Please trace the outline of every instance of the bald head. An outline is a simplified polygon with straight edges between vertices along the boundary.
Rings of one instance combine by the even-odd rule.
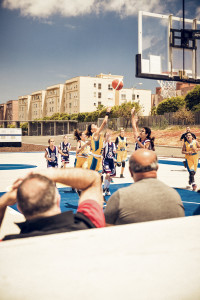
[[[17,195],[17,200],[19,208],[26,218],[31,218],[46,212],[53,208],[56,202],[56,191],[55,184],[51,180],[46,177],[39,174],[32,174],[27,177],[23,181],[18,188]]]
[[[152,177],[153,178],[157,177],[157,171],[158,167],[157,156],[155,152],[147,149],[137,149],[131,156],[129,160],[129,169],[131,174],[134,179],[134,181],[138,181],[135,179],[139,178],[138,180],[142,179],[143,178],[148,178]]]

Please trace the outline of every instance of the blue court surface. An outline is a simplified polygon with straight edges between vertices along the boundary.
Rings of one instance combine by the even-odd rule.
[[[181,197],[182,200],[184,205],[185,211],[185,215],[187,216],[191,216],[196,213],[200,214],[200,193],[198,193],[188,190],[184,189],[176,188],[177,191]],[[78,201],[79,197],[77,193],[72,191],[72,189],[68,187],[64,188],[59,188],[59,190],[61,197],[61,202],[60,206],[62,212],[66,211],[71,210],[75,213],[78,206]],[[120,188],[126,187],[130,185],[130,183],[125,183],[123,184],[112,184],[110,187],[111,194],[112,194]],[[13,209],[17,210],[17,207],[18,206],[15,205],[11,206]],[[110,196],[106,196],[105,198],[107,202],[108,201]],[[2,194],[4,193],[0,193],[0,197]]]
[[[37,167],[36,165],[22,164],[0,164],[0,170],[10,170],[25,169],[35,168]]]
[[[188,180],[188,173],[183,164],[183,159],[175,159],[159,158],[159,162],[158,179],[175,188],[180,195],[184,205],[186,216],[192,216],[195,212],[200,210],[200,193],[194,192],[186,188]],[[29,172],[29,169],[36,168],[39,170],[41,168],[46,168],[46,162],[43,153],[7,153],[6,157],[3,153],[0,153],[0,165],[1,179],[1,183],[0,196],[6,191],[7,187],[19,177]],[[59,191],[61,195],[61,211],[73,210],[74,213],[77,208],[79,198],[77,193],[72,191],[70,187],[60,187]],[[128,164],[126,164],[125,173],[125,179],[119,178],[120,167],[116,169],[118,174],[114,181],[114,182],[110,187],[111,195],[120,188],[122,188],[132,184],[132,179],[128,170]],[[75,152],[70,152],[70,166],[73,168],[75,156]],[[197,185],[200,181],[199,170],[196,175]],[[106,196],[106,200],[107,202],[110,196]],[[16,205],[12,206],[17,211]]]

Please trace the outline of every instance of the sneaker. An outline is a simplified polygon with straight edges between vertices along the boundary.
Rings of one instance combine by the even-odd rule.
[[[107,195],[106,194],[106,189],[103,189],[103,196]]]
[[[125,178],[122,173],[121,175],[120,173],[120,178]]]
[[[110,190],[108,188],[106,191],[106,195],[109,196],[111,195]]]

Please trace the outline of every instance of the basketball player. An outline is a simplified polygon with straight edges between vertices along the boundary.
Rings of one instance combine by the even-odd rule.
[[[127,143],[127,138],[126,140],[124,129],[121,129],[120,131],[120,135],[116,138],[115,143],[117,150],[117,166],[120,167],[121,167],[121,171],[120,178],[124,178],[124,175],[123,175],[125,167],[125,163],[127,158],[127,148],[128,144]]]
[[[60,143],[59,148],[59,152],[61,155],[61,164],[62,162],[61,168],[66,167],[69,162],[69,152],[71,148],[71,144],[68,142],[68,138],[66,134],[63,138],[63,142]]]
[[[110,133],[107,132],[105,135],[105,139],[103,151],[103,173],[107,174],[106,175],[104,183],[103,193],[104,197],[106,195],[111,195],[109,188],[110,186],[111,181],[111,177],[115,176],[116,174],[115,158],[116,150],[115,143],[111,142],[111,137]]]
[[[51,137],[48,141],[49,146],[45,149],[45,158],[47,161],[47,168],[53,167],[56,168],[58,167],[58,154],[59,156],[58,146],[57,148],[54,144],[54,139],[52,138]]]
[[[88,158],[88,169],[98,171],[100,174],[102,171],[102,159],[103,141],[104,139],[101,132],[102,132],[108,121],[108,117],[110,113],[111,109],[110,106],[107,110],[106,115],[100,127],[96,127],[98,126],[94,124],[89,125],[87,129],[86,135],[91,138],[91,153],[89,157]]]
[[[88,165],[88,161],[87,161],[90,150],[90,142],[88,141],[86,141],[86,135],[85,133],[80,131],[77,128],[74,132],[74,135],[77,141],[76,154],[76,156],[75,167],[80,168],[87,169]]]

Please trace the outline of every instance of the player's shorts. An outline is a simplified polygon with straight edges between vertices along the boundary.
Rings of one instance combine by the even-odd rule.
[[[187,155],[186,158],[186,165],[187,169],[190,173],[192,171],[196,172],[198,165],[198,154],[193,154],[195,155]]]
[[[69,156],[61,156],[61,161],[64,163],[69,163]]]
[[[87,157],[77,157],[75,161],[75,166],[76,168],[80,168],[87,169],[88,167],[88,161]]]
[[[115,176],[116,174],[116,169],[114,161],[114,159],[104,159],[103,162],[103,173],[110,174],[110,176]]]
[[[55,163],[47,161],[47,168],[58,168],[58,163]]]
[[[117,150],[117,163],[125,162],[127,158],[127,150],[121,151],[122,150]]]
[[[102,157],[95,157],[92,155],[91,154],[88,158],[88,169],[92,170],[97,171],[100,173],[102,172]]]

